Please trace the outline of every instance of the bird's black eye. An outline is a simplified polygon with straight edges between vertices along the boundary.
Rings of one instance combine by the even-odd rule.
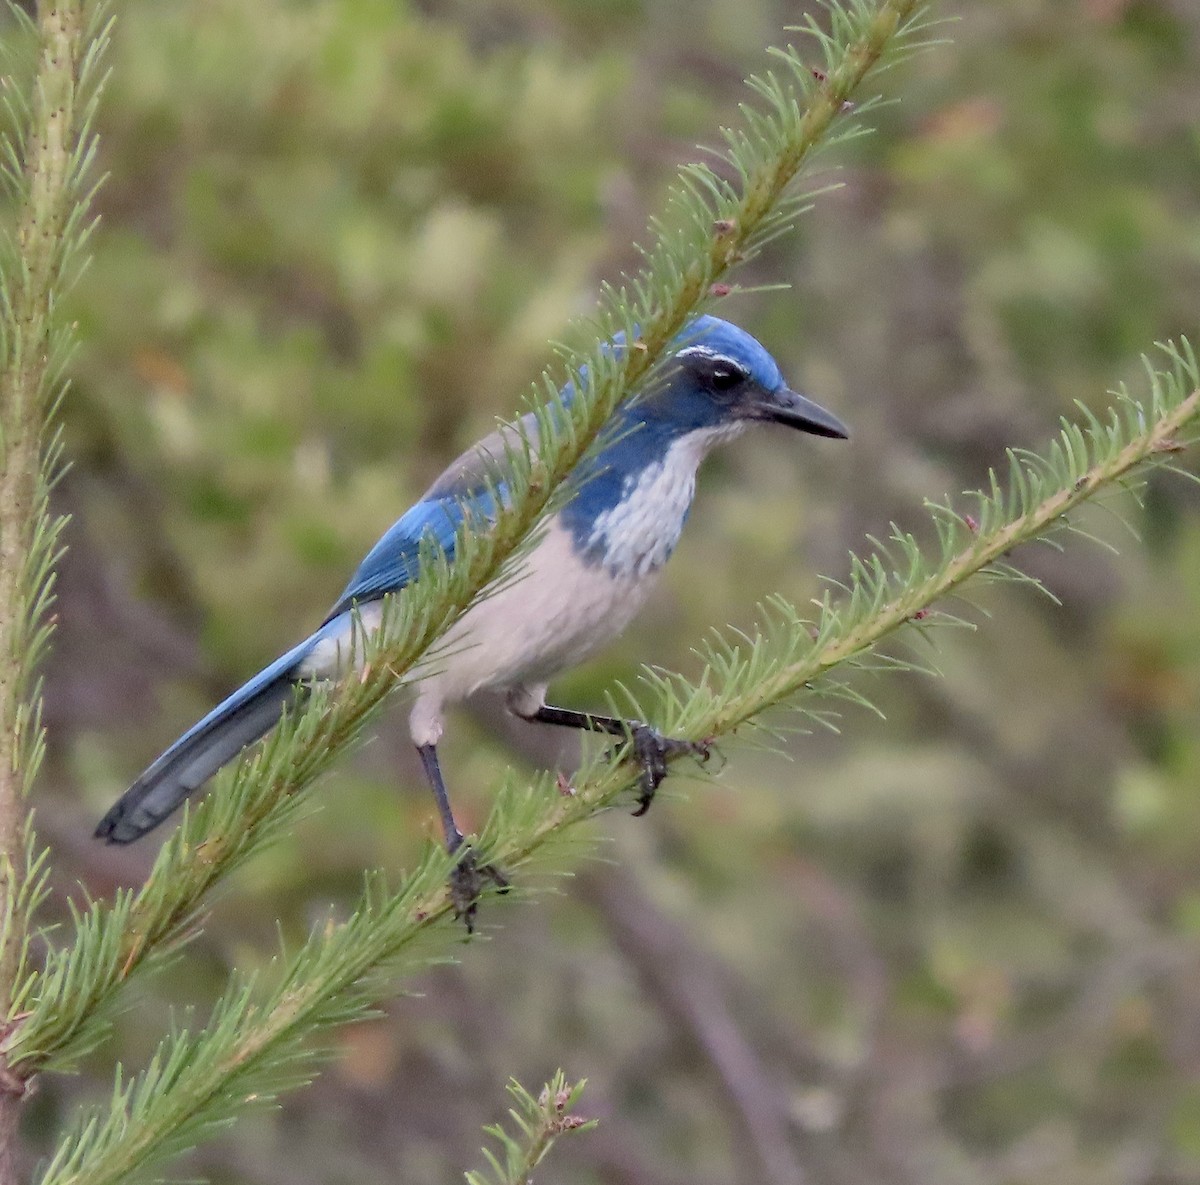
[[[710,383],[716,391],[723,392],[731,391],[745,381],[747,376],[743,370],[729,363],[722,362],[714,364],[710,374]]]

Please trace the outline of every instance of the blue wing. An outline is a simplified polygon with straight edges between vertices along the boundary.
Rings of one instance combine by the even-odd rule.
[[[452,462],[419,502],[409,509],[378,541],[363,560],[326,619],[324,625],[356,603],[366,603],[402,589],[418,578],[423,540],[441,550],[448,561],[454,558],[456,534],[468,514],[484,529],[495,521],[498,502],[507,503],[510,488],[505,480],[510,449],[519,452],[528,447],[537,453],[539,433],[537,419],[531,412],[522,417],[519,426],[508,425],[489,435]],[[575,382],[568,382],[558,395],[561,406],[568,407],[575,395]],[[624,334],[619,331],[605,348],[620,352],[624,350]],[[586,376],[586,364],[579,369]]]
[[[495,498],[490,490],[436,494],[437,486],[427,496],[412,507],[381,537],[364,558],[327,618],[326,623],[351,607],[351,603],[365,603],[404,588],[418,578],[423,543],[440,550],[449,561],[454,557],[457,530],[468,516],[484,525],[495,519]],[[501,484],[493,488],[503,497],[506,488]]]
[[[454,559],[456,535],[468,515],[483,531],[495,522],[498,501],[505,504],[510,490],[506,479],[511,451],[537,446],[537,419],[528,413],[518,426],[508,425],[486,437],[455,460],[416,503],[377,542],[362,561],[327,618],[325,624],[356,603],[366,603],[402,589],[418,578],[423,542],[441,551],[448,561]]]

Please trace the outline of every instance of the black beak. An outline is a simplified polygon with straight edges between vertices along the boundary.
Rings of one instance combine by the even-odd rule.
[[[753,414],[758,418],[776,422],[822,437],[845,439],[849,438],[849,429],[840,419],[813,401],[785,387],[780,387],[764,394],[753,404]]]

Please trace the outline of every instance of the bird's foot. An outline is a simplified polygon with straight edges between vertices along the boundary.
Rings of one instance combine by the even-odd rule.
[[[502,894],[510,888],[510,880],[494,865],[479,863],[473,851],[468,846],[449,875],[449,890],[456,917],[464,922],[468,934],[472,934],[480,895],[489,884]]]
[[[665,737],[652,727],[635,722],[631,726],[631,749],[626,758],[635,762],[639,771],[640,790],[637,809],[633,813],[636,818],[648,813],[658,788],[668,773],[668,762],[671,758],[682,755],[693,755],[703,762],[708,760],[712,748],[708,742],[695,742]]]

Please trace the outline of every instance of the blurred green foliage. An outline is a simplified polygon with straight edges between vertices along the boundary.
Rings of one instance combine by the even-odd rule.
[[[348,1031],[339,1057],[315,1088],[194,1157],[187,1169],[221,1182],[459,1181],[509,1077],[586,1076],[599,1130],[555,1151],[558,1180],[607,1183],[734,1182],[1190,1182],[1200,1173],[1200,519],[1186,483],[1156,479],[1142,508],[1124,507],[1144,546],[1097,511],[1093,526],[1122,549],[1017,555],[1066,602],[1060,610],[1019,590],[986,592],[978,635],[946,638],[937,658],[945,677],[870,684],[887,718],[849,714],[839,735],[788,738],[788,756],[734,745],[712,785],[679,780],[646,820],[610,819],[598,864],[523,912],[370,1025]],[[506,414],[600,280],[620,273],[666,181],[743,99],[740,80],[807,7],[783,0],[413,0],[126,1],[101,122],[104,185],[95,263],[71,299],[85,339],[66,422],[74,468],[60,491],[73,518],[48,703],[54,753],[38,813],[58,859],[58,900],[138,879],[154,847],[102,851],[88,839],[95,817],[180,728],[323,616],[359,556],[454,454]],[[792,288],[730,301],[726,313],[763,337],[794,382],[850,421],[855,439],[841,448],[762,433],[712,462],[684,542],[655,601],[620,645],[559,688],[560,699],[586,707],[643,661],[688,668],[688,647],[708,625],[751,622],[754,600],[776,589],[801,602],[866,534],[921,523],[920,500],[978,485],[1007,445],[1039,445],[1077,399],[1097,407],[1155,338],[1196,330],[1200,299],[1200,11],[1187,0],[1028,0],[1008,5],[940,4],[954,40],[898,72],[877,135],[840,154],[834,191],[758,264],[753,279]],[[123,1019],[115,1053],[137,1063],[176,1007],[205,1007],[230,967],[264,963],[285,937],[351,900],[363,865],[403,868],[436,827],[397,710],[374,743],[325,787],[322,811],[242,877],[205,934]],[[478,821],[506,763],[571,761],[554,736],[511,727],[487,704],[456,720],[443,755],[466,821]],[[96,1080],[46,1081],[31,1110],[32,1145],[41,1147],[77,1099],[107,1089],[112,1048],[95,1055]]]

